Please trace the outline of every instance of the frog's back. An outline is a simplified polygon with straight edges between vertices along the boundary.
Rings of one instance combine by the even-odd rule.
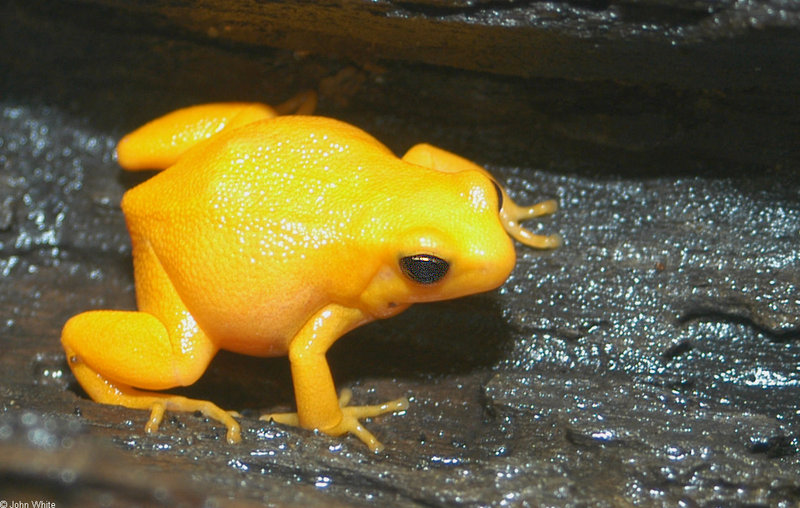
[[[257,205],[260,201],[251,193],[256,189],[259,195],[269,194],[271,202],[280,203],[306,211],[313,202],[321,204],[318,196],[311,196],[319,187],[348,193],[348,187],[363,186],[370,177],[363,172],[374,166],[369,164],[371,158],[380,159],[392,154],[387,148],[363,131],[340,121],[322,117],[302,116],[285,116],[257,122],[219,134],[199,144],[183,155],[175,165],[127,193],[123,206],[133,215],[169,213],[174,205],[186,211],[187,204],[199,210],[223,198],[229,205],[238,199],[239,204],[246,206],[248,200]],[[363,161],[359,168],[353,164],[353,160]],[[284,214],[289,211],[285,208],[279,213]]]
[[[128,192],[122,202],[134,245],[146,243],[154,252],[197,322],[225,322],[226,313],[244,314],[242,320],[263,320],[266,313],[275,319],[264,326],[281,335],[294,333],[290,328],[328,300],[331,292],[356,295],[373,273],[358,250],[367,247],[359,236],[366,205],[364,197],[392,190],[386,183],[386,172],[402,172],[410,169],[376,140],[357,128],[329,118],[293,116],[265,120],[221,133],[187,151],[175,165]],[[351,268],[345,281],[331,271],[331,260]],[[198,292],[196,288],[217,288],[221,290]]]

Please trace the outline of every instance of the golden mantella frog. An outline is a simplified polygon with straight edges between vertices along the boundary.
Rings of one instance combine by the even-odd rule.
[[[195,383],[219,349],[263,357],[289,355],[298,413],[271,414],[261,417],[334,435],[353,433],[376,452],[382,445],[358,420],[408,408],[408,400],[400,399],[376,406],[350,406],[348,390],[337,396],[325,353],[342,334],[371,321],[396,315],[414,303],[450,299],[496,288],[507,279],[516,261],[510,235],[537,249],[557,246],[559,237],[530,234],[518,222],[555,211],[554,201],[519,208],[485,170],[468,160],[429,145],[416,145],[401,159],[364,131],[334,119],[302,115],[279,116],[276,110],[262,104],[218,103],[181,109],[153,121],[124,137],[117,146],[118,163],[127,170],[166,169],[124,194],[122,205],[132,242],[138,311],[89,311],[70,318],[63,329],[62,342],[70,366],[79,383],[94,401],[152,411],[146,430],[156,432],[165,410],[199,412],[226,425],[229,443],[240,441],[240,427],[232,414],[212,403],[157,391]],[[314,107],[298,101],[301,114]]]

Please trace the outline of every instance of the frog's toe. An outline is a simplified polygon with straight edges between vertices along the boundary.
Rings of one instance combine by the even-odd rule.
[[[151,434],[157,432],[164,415],[165,411],[165,405],[159,401],[152,403],[150,416],[145,426],[146,433]]]
[[[344,411],[343,417],[340,423],[335,427],[325,432],[333,435],[337,435],[347,433],[354,435],[365,444],[372,452],[377,453],[383,450],[384,446],[374,435],[365,428],[356,416],[349,415],[348,411]]]
[[[348,389],[344,389],[340,392],[339,403],[340,407],[344,413],[357,418],[368,418],[394,412],[407,410],[409,407],[409,402],[407,398],[403,397],[388,401],[382,404],[362,406],[348,406],[352,397],[352,391]]]
[[[266,421],[273,421],[277,423],[289,426],[300,427],[299,420],[297,413],[272,413],[268,414],[260,415],[259,420]]]

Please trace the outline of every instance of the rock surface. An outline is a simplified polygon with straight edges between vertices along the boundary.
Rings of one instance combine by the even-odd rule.
[[[441,61],[427,59],[424,33],[405,63],[384,46],[339,52],[357,60],[266,49],[253,40],[215,34],[170,2],[160,16],[108,2],[36,4],[11,1],[3,6],[0,124],[0,500],[50,500],[58,505],[357,506],[378,503],[407,506],[496,505],[537,506],[794,506],[800,502],[800,166],[797,96],[790,46],[797,37],[792,3],[721,3],[710,18],[707,4],[655,2],[592,4],[518,3],[479,2],[376,3],[375,27],[397,22],[451,23],[466,34],[505,28],[516,38],[515,26],[481,18],[489,10],[521,19],[540,37],[569,37],[569,27],[596,27],[574,36],[633,55],[621,68],[598,61],[580,77],[554,65],[510,72],[478,60],[462,66],[464,47],[442,48]],[[120,134],[153,116],[184,104],[220,99],[256,99],[276,103],[304,88],[319,88],[321,113],[358,123],[399,152],[419,140],[439,144],[486,164],[522,203],[557,197],[562,210],[532,228],[561,234],[566,243],[553,253],[518,248],[519,262],[510,280],[495,293],[413,308],[400,316],[356,330],[336,344],[329,355],[338,387],[352,386],[357,401],[372,402],[407,394],[413,403],[407,414],[377,418],[367,425],[388,447],[374,456],[353,438],[336,439],[257,421],[259,412],[293,405],[287,361],[220,354],[200,383],[182,391],[243,412],[244,442],[227,446],[222,428],[193,414],[170,414],[157,435],[144,434],[145,412],[94,404],[74,385],[59,347],[60,328],[68,317],[87,308],[134,308],[129,242],[118,203],[123,192],[142,178],[121,174],[111,155]],[[669,36],[672,22],[692,70],[683,82],[652,80],[657,68],[624,83],[597,79],[594,69],[621,73]],[[764,82],[744,71],[723,90],[692,79],[705,71],[693,51],[711,54],[726,41],[764,57]],[[626,31],[609,16],[612,12],[645,12],[655,28],[647,36]],[[268,41],[301,51],[297,36],[285,32]],[[543,25],[555,11],[563,15],[561,26]],[[674,22],[676,15],[698,18],[695,25]],[[259,2],[266,12],[289,4]],[[450,69],[408,62],[447,63]]]

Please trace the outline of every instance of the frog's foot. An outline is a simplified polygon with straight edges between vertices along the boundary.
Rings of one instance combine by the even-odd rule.
[[[544,201],[531,206],[519,206],[503,192],[503,205],[500,214],[501,219],[506,230],[511,236],[521,243],[535,248],[546,249],[556,248],[562,244],[560,235],[540,235],[532,233],[520,225],[520,221],[551,214],[557,210],[558,206],[555,200]]]
[[[190,412],[200,412],[208,418],[222,423],[227,429],[226,437],[229,444],[238,443],[241,439],[240,426],[231,415],[209,401],[191,399],[181,396],[140,390],[124,384],[112,382],[96,372],[83,362],[79,358],[69,347],[67,353],[71,368],[76,378],[89,396],[97,402],[113,405],[118,405],[135,409],[148,409],[152,412],[145,427],[146,433],[153,433],[157,432],[166,410]]]
[[[151,413],[145,428],[147,433],[153,433],[157,432],[166,410],[188,412],[201,412],[205,417],[218,421],[227,427],[226,439],[230,445],[241,441],[241,431],[239,423],[234,420],[233,416],[240,416],[235,412],[228,412],[209,401],[188,398],[180,396],[161,394],[144,395],[147,392],[139,392],[143,394],[136,397],[143,400],[137,401],[136,404],[143,404],[143,408],[150,407]],[[121,404],[130,407],[136,407],[124,402]]]
[[[304,91],[306,92],[301,92],[283,103],[273,107],[280,115],[287,115],[291,114],[302,115],[311,115],[315,110],[317,103],[317,94],[313,91]]]
[[[373,417],[394,412],[408,410],[409,402],[407,398],[403,397],[377,405],[357,406],[349,406],[352,395],[352,390],[344,389],[340,392],[339,405],[342,412],[342,419],[338,424],[330,428],[320,430],[328,435],[337,436],[347,433],[353,434],[370,448],[374,452],[380,452],[384,446],[361,424],[360,419]],[[271,420],[281,424],[297,427],[301,426],[298,418],[297,413],[276,413],[262,415],[259,419],[267,421]]]

